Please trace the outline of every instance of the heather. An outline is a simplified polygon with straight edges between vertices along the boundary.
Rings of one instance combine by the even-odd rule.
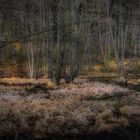
[[[39,91],[34,90],[39,86],[29,87],[22,87],[18,88],[14,87],[7,87],[1,86],[0,97],[0,136],[11,135],[19,135],[23,134],[31,139],[47,138],[50,136],[77,136],[85,134],[88,135],[97,134],[103,132],[111,133],[114,130],[119,128],[124,129],[128,127],[132,122],[139,121],[140,117],[140,108],[139,104],[140,98],[139,94],[128,89],[116,85],[97,82],[89,82],[81,84],[75,84],[63,85],[59,86],[55,89],[41,90],[41,85]],[[129,137],[129,130],[127,134],[126,137]],[[28,90],[32,88],[31,92]]]

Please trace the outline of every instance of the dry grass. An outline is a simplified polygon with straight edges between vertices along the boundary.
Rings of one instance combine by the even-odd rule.
[[[54,88],[54,84],[51,82],[52,81],[46,78],[42,78],[37,80],[35,79],[22,78],[12,77],[10,78],[0,78],[0,84],[11,85],[20,85],[18,86],[23,85],[35,85],[39,84],[42,85],[46,85],[49,89],[53,89]]]
[[[0,131],[4,134],[8,134],[17,132],[26,134],[30,134],[31,137],[40,138],[46,137],[49,135],[71,135],[86,134],[90,134],[103,131],[110,131],[118,127],[124,127],[128,125],[128,116],[130,119],[133,110],[129,110],[128,114],[124,111],[129,105],[127,101],[124,102],[123,98],[118,97],[119,99],[113,98],[116,94],[122,94],[126,95],[129,92],[128,89],[125,89],[118,86],[104,84],[102,83],[87,83],[83,84],[79,84],[77,85],[71,84],[56,90],[50,91],[50,95],[48,98],[47,94],[40,94],[40,92],[34,94],[23,96],[21,95],[26,93],[26,91],[17,89],[15,90],[11,89],[6,91],[2,90],[0,92]],[[105,94],[112,96],[112,99],[103,100],[97,97],[104,97]],[[134,108],[140,111],[140,107],[133,105]]]

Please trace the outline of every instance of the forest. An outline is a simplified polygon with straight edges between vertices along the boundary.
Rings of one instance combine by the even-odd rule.
[[[140,140],[140,0],[45,0],[0,0],[0,140],[93,140]]]

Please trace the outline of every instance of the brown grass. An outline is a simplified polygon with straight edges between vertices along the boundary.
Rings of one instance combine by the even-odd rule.
[[[49,135],[69,135],[90,134],[98,132],[107,131],[111,131],[115,128],[120,127],[126,127],[129,123],[128,121],[132,114],[133,110],[129,110],[128,113],[124,111],[124,108],[130,107],[126,99],[124,103],[123,97],[113,98],[115,95],[120,93],[125,95],[129,92],[128,89],[125,89],[118,86],[104,84],[102,83],[86,83],[78,85],[71,84],[68,86],[55,90],[49,92],[50,96],[46,98],[45,93],[40,95],[40,92],[33,94],[25,96],[20,96],[22,91],[25,95],[27,91],[18,89],[13,90],[9,89],[0,91],[0,131],[4,134],[14,134],[15,132],[27,134],[30,134],[30,137],[37,138],[43,138]],[[102,97],[106,94],[111,95],[112,99],[108,99],[102,100]],[[134,105],[133,106],[139,113],[140,108]]]
[[[0,78],[0,84],[9,85],[19,85],[17,86],[24,85],[35,85],[39,84],[42,85],[46,85],[49,89],[53,89],[54,88],[54,84],[51,82],[52,81],[46,78],[42,78],[37,80],[36,79],[22,78],[12,77],[10,78]]]

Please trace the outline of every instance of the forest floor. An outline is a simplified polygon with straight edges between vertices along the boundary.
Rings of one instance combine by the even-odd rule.
[[[58,139],[92,139],[99,140],[103,138],[109,140],[116,140],[120,139],[125,140],[140,140],[140,94],[139,90],[134,90],[135,85],[139,88],[139,80],[135,79],[137,82],[133,84],[133,88],[129,87],[129,82],[124,81],[125,84],[121,85],[119,81],[115,77],[110,80],[107,75],[101,76],[96,76],[90,77],[82,77],[75,79],[74,83],[66,84],[62,82],[60,86],[54,86],[49,80],[41,79],[36,81],[33,79],[26,79],[8,78],[0,79],[0,139],[9,140],[9,137],[17,140],[22,139],[43,139],[50,138],[55,140]],[[115,80],[119,82],[111,82]]]

